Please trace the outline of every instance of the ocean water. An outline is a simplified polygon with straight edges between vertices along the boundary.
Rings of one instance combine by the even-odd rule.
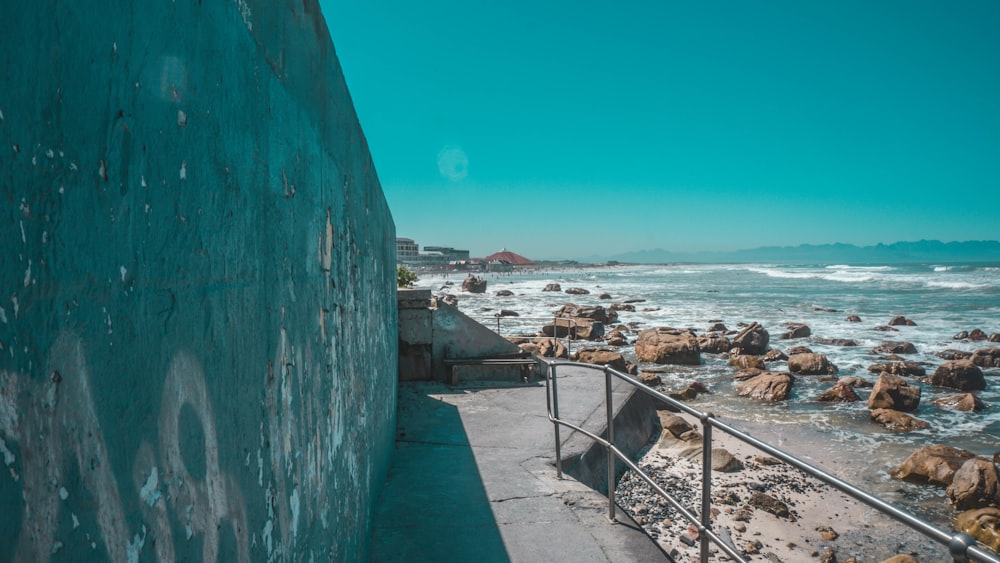
[[[760,322],[770,333],[772,347],[783,350],[802,345],[827,356],[839,369],[838,377],[855,376],[874,382],[878,376],[866,369],[881,359],[870,350],[884,341],[911,341],[918,351],[904,358],[925,364],[928,377],[943,360],[934,354],[949,349],[969,351],[1000,346],[998,342],[954,340],[957,333],[978,328],[989,334],[1000,333],[1000,264],[936,265],[796,265],[744,264],[736,265],[676,265],[585,268],[486,275],[489,290],[481,295],[463,293],[458,289],[465,274],[423,275],[416,285],[458,296],[460,310],[496,328],[495,314],[505,308],[521,316],[501,320],[501,335],[535,334],[562,304],[605,305],[638,299],[635,312],[619,312],[620,323],[635,325],[635,330],[664,326],[706,331],[711,323],[720,322],[737,331],[740,323]],[[890,432],[869,420],[866,389],[857,389],[861,401],[847,404],[820,403],[815,399],[833,384],[816,376],[797,376],[790,400],[771,404],[736,396],[733,374],[725,359],[703,353],[701,366],[669,366],[661,375],[666,391],[677,389],[699,380],[713,392],[699,397],[692,404],[843,479],[944,527],[952,518],[942,489],[907,484],[889,477],[888,472],[919,446],[938,443],[961,447],[988,458],[1000,450],[1000,369],[985,369],[987,389],[976,394],[991,407],[979,413],[956,412],[934,405],[931,400],[960,392],[910,380],[923,388],[920,409],[912,415],[931,423],[932,429],[908,433]],[[804,323],[812,329],[810,338],[779,340],[786,322]],[[873,330],[899,314],[914,321],[917,326],[897,326],[898,333]],[[541,291],[548,282],[589,290],[588,296]],[[855,339],[860,346],[846,347],[817,343],[815,339]],[[769,369],[786,372],[787,366],[783,362],[769,364]],[[846,322],[847,315],[858,315],[862,323]],[[514,293],[510,297],[495,296],[502,288]],[[628,346],[621,351],[634,362],[633,352]],[[609,293],[613,299],[599,300],[600,293]]]

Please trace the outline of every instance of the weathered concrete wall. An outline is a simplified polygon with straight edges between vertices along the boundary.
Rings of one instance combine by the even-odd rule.
[[[58,1],[4,2],[0,54],[0,515],[0,560],[364,560],[371,516],[391,455],[395,422],[396,372],[395,230],[316,0]]]

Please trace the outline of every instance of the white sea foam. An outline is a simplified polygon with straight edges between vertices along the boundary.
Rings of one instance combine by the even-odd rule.
[[[986,289],[991,287],[991,284],[986,284],[958,281],[944,281],[932,280],[926,282],[926,286],[930,288],[953,289]]]

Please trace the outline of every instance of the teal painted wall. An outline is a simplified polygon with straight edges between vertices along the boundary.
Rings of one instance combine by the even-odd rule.
[[[388,466],[395,424],[396,372],[395,229],[322,16],[315,0],[62,1],[3,2],[0,51],[0,560],[365,560],[373,508]]]

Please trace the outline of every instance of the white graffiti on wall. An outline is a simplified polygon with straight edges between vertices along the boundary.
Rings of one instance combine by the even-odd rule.
[[[77,336],[62,335],[50,350],[46,380],[39,384],[22,375],[0,370],[0,455],[11,477],[21,483],[23,502],[22,522],[13,559],[46,562],[64,546],[56,534],[62,506],[73,493],[65,485],[67,461],[77,464],[82,484],[97,506],[87,512],[95,517],[99,536],[87,538],[93,551],[102,545],[111,561],[137,561],[151,533],[157,560],[173,562],[175,545],[171,530],[171,515],[185,527],[186,540],[202,534],[202,561],[216,561],[219,557],[220,530],[229,525],[235,538],[238,560],[248,560],[250,547],[246,512],[241,491],[233,477],[220,469],[215,419],[201,364],[188,353],[178,352],[170,364],[165,380],[158,423],[159,458],[146,440],[141,443],[133,464],[134,493],[140,501],[143,522],[136,531],[128,526],[118,483],[108,457],[109,447],[101,430],[91,389],[84,345]],[[196,414],[204,435],[204,479],[193,478],[182,455],[178,427],[183,407],[188,406]],[[17,471],[12,444],[19,444],[21,472]],[[81,525],[77,513],[70,512],[74,531]]]

